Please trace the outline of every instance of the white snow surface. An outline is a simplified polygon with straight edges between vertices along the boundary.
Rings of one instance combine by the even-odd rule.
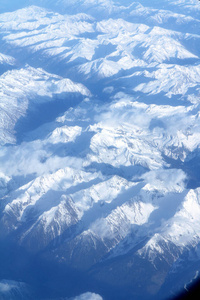
[[[178,247],[180,254],[184,251],[186,247],[190,248],[194,248],[199,242],[200,233],[199,228],[200,206],[199,207],[200,196],[199,198],[200,193],[199,188],[195,190],[190,190],[185,197],[177,212],[175,213],[173,217],[168,220],[163,222],[162,227],[159,232],[154,234],[153,236],[142,249],[137,252],[144,257],[147,256],[152,262],[157,258],[157,253],[166,255],[165,250],[166,245],[172,243]],[[174,201],[177,201],[175,197],[174,196]],[[176,260],[178,256],[173,258]],[[163,247],[163,240],[165,244]]]
[[[35,4],[0,14],[0,178],[1,213],[0,226],[0,237],[16,235],[16,241],[28,251],[40,252],[53,243],[57,261],[71,263],[76,254],[90,256],[90,249],[93,254],[93,264],[134,251],[136,255],[151,262],[156,269],[158,259],[162,259],[171,266],[185,251],[195,250],[200,242],[200,179],[199,174],[200,160],[200,51],[199,47],[200,37],[200,2],[195,0],[149,1],[128,2],[105,0],[57,1],[44,1],[36,0]],[[86,293],[74,299],[103,299],[98,294]],[[8,284],[0,282],[0,291],[9,288]]]
[[[17,122],[21,117],[25,116],[29,106],[40,105],[48,101],[54,101],[54,95],[59,95],[63,93],[78,93],[84,96],[89,96],[90,92],[82,84],[76,83],[67,78],[63,78],[53,74],[48,73],[40,68],[33,68],[26,64],[26,67],[21,69],[8,71],[0,76],[0,111],[3,113],[0,121],[0,129],[1,133],[0,144],[15,143],[15,126]]]
[[[4,64],[13,65],[15,64],[15,59],[12,57],[8,55],[2,54],[4,53],[0,53],[0,64]]]

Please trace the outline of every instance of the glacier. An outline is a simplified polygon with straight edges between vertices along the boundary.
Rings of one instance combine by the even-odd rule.
[[[124,0],[57,0],[1,0],[0,7],[0,208],[0,298],[13,300],[34,299],[42,300],[81,299],[129,300],[133,299],[152,300],[174,299],[181,293],[188,297],[192,284],[199,280],[200,244],[200,82],[200,2],[196,0],[140,0],[136,1]]]

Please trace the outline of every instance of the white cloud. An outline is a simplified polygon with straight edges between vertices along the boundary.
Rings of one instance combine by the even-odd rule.
[[[44,143],[40,140],[32,142],[26,143],[20,144],[22,145],[9,147],[0,150],[0,171],[8,176],[24,176],[35,173],[39,176],[46,173],[53,172],[61,168],[68,167],[72,166],[79,169],[82,167],[82,159],[74,157],[67,156],[63,157],[60,157],[56,155],[52,155],[51,150],[45,150]]]
[[[103,300],[103,298],[99,295],[94,293],[88,292],[86,293],[85,293],[81,295],[74,298],[73,300]]]
[[[154,170],[147,173],[142,176],[142,178],[146,181],[146,185],[144,189],[153,190],[157,190],[165,192],[181,192],[183,191],[185,186],[186,174],[180,169],[166,169],[162,170]]]
[[[8,283],[1,283],[0,281],[0,292],[4,292],[2,293],[8,292],[12,289],[12,285],[11,287]]]

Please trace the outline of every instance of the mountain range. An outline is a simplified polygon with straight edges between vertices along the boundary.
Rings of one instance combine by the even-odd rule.
[[[196,0],[139,0],[135,2],[127,0],[60,0],[56,1],[36,0],[1,0],[0,11],[0,204],[0,298],[8,300],[22,299],[129,300],[135,299],[150,300],[172,299],[183,291],[187,294],[193,282],[199,279],[200,263],[200,58],[200,2]]]

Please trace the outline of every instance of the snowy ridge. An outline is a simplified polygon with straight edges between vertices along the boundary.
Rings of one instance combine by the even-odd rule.
[[[186,37],[182,32],[173,31],[156,26],[150,27],[145,24],[136,24],[120,19],[113,19],[103,20],[98,22],[88,15],[80,14],[73,16],[54,14],[44,9],[39,8],[35,6],[31,6],[18,12],[14,12],[10,14],[3,14],[1,18],[1,27],[4,32],[3,40],[8,44],[20,47],[28,47],[31,52],[35,52],[42,51],[45,56],[53,57],[66,63],[79,62],[86,62],[77,67],[79,72],[91,76],[96,73],[98,77],[109,77],[119,73],[120,70],[127,70],[134,67],[143,67],[148,68],[152,66],[148,63],[160,63],[174,59],[197,59],[198,55],[189,51],[183,43],[192,40],[196,43],[196,36],[187,33]],[[85,38],[81,35],[86,34],[94,33],[94,38]],[[22,14],[24,17],[23,24],[18,16]],[[98,57],[101,50],[103,57]]]
[[[1,136],[1,144],[10,143],[15,143],[15,126],[18,120],[25,115],[30,105],[40,105],[45,102],[49,101],[53,101],[53,96],[65,93],[78,93],[84,96],[90,96],[90,91],[81,84],[75,83],[69,79],[60,77],[56,75],[50,74],[39,68],[36,69],[27,65],[26,67],[22,69],[9,71],[0,76],[0,86],[1,90],[0,95],[0,109],[2,112],[2,116],[0,124]]]
[[[30,205],[31,207],[35,205],[40,198],[46,194],[51,190],[56,191],[63,191],[74,185],[80,184],[84,181],[89,181],[95,179],[98,175],[74,170],[70,168],[66,168],[57,171],[57,172],[52,174],[41,176],[30,182],[26,185],[19,188],[19,191],[16,191],[18,195],[20,192],[22,196],[19,196],[10,203],[5,206],[4,212],[10,217],[12,211],[16,212],[14,214],[18,221],[25,222],[27,217],[25,211],[27,211],[27,207]],[[43,205],[46,206],[47,203]]]
[[[171,219],[164,222],[160,233],[153,236],[144,247],[138,251],[138,254],[144,257],[148,256],[148,258],[153,262],[156,260],[158,255],[164,255],[164,257],[170,255],[171,250],[170,247],[172,243],[177,249],[177,254],[172,258],[175,262],[179,256],[181,252],[185,251],[186,248],[190,249],[196,247],[199,242],[200,233],[198,229],[199,227],[199,215],[200,211],[199,202],[199,189],[195,190],[190,190],[186,196],[184,201],[175,215]]]
[[[37,285],[41,277],[42,295],[49,297],[72,299],[79,294],[75,299],[102,299],[100,294],[111,300],[109,290],[115,300],[139,298],[151,299],[169,297],[169,283],[173,276],[178,277],[191,256],[197,267],[199,261],[200,229],[200,178],[199,174],[200,122],[199,104],[200,88],[199,41],[200,3],[195,0],[138,1],[85,0],[71,1],[22,0],[0,14],[0,64],[1,68],[0,83],[0,144],[0,245],[0,260],[3,274],[10,270],[13,279],[25,281],[26,274],[33,274],[27,280]],[[4,247],[18,251],[21,261],[27,256],[28,265],[19,268],[19,273],[12,272],[15,268],[13,253],[5,253]],[[189,281],[193,278],[192,271],[199,271],[190,263]],[[0,298],[2,289],[7,288],[7,283],[0,282]],[[41,266],[41,276],[38,276],[34,266]],[[173,280],[173,291],[178,291],[178,284]],[[82,284],[77,292],[77,278]],[[35,298],[42,299],[39,291]],[[4,0],[1,7],[7,7]],[[94,292],[84,294],[86,290]]]
[[[15,59],[13,57],[0,53],[0,64],[4,64],[13,65],[15,64]]]
[[[144,74],[145,77],[155,79],[146,84],[141,84],[134,89],[136,91],[140,91],[144,93],[157,94],[162,92],[166,93],[166,97],[173,97],[171,96],[179,94],[184,96],[187,95],[188,89],[195,88],[198,94],[199,89],[200,77],[200,69],[199,65],[184,67],[186,66],[163,65],[161,65],[159,70],[152,73],[145,71]],[[165,79],[165,82],[162,81],[164,75]],[[191,98],[191,92],[190,95]],[[194,101],[195,103],[195,98]]]

